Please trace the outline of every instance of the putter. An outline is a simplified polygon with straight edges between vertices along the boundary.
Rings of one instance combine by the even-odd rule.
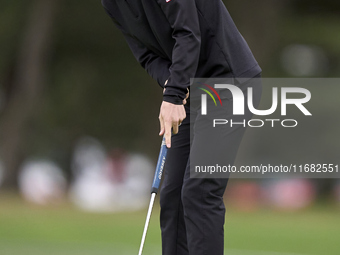
[[[155,198],[158,192],[162,176],[167,153],[167,148],[165,140],[165,137],[163,136],[161,147],[155,172],[151,191],[151,198],[148,210],[145,224],[141,242],[139,251],[138,255],[142,255],[142,253],[146,236],[150,219],[152,211]]]

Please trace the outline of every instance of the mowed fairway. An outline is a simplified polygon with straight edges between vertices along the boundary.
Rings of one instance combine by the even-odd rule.
[[[93,214],[81,212],[69,205],[50,207],[46,208],[29,205],[16,198],[5,196],[0,196],[0,255],[110,255],[130,255],[137,254],[146,214],[146,210],[134,213],[106,214]],[[226,254],[243,255],[280,255],[305,254],[336,255],[340,254],[340,212],[339,208],[328,208],[320,207],[297,213],[287,213],[268,211],[260,211],[252,213],[244,213],[228,210],[226,221]],[[152,255],[161,255],[159,221],[159,213],[158,202],[156,202],[143,254]]]

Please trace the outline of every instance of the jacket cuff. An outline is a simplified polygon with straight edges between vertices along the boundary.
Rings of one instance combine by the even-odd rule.
[[[183,105],[183,100],[181,99],[177,96],[163,95],[163,101],[171,103],[177,105]]]
[[[184,100],[186,96],[187,90],[186,88],[181,88],[169,86],[169,84],[168,84],[164,87],[166,88],[164,93],[163,96],[163,101],[165,101],[173,104],[182,105]]]

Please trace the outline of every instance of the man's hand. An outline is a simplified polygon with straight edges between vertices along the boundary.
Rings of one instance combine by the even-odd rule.
[[[160,110],[159,118],[160,124],[160,131],[159,136],[165,135],[166,144],[169,149],[171,146],[171,128],[173,132],[175,134],[179,133],[178,132],[178,128],[179,126],[186,117],[186,113],[184,107],[184,105],[177,105],[169,103],[170,102],[163,101]]]

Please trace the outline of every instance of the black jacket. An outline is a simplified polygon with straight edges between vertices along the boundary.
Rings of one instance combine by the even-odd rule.
[[[190,84],[190,78],[230,77],[239,78],[251,78],[260,73],[261,69],[254,58],[247,44],[237,29],[225,6],[221,0],[102,0],[102,4],[116,25],[123,33],[136,59],[157,82],[163,87],[166,80],[169,80],[162,100],[181,105]]]

